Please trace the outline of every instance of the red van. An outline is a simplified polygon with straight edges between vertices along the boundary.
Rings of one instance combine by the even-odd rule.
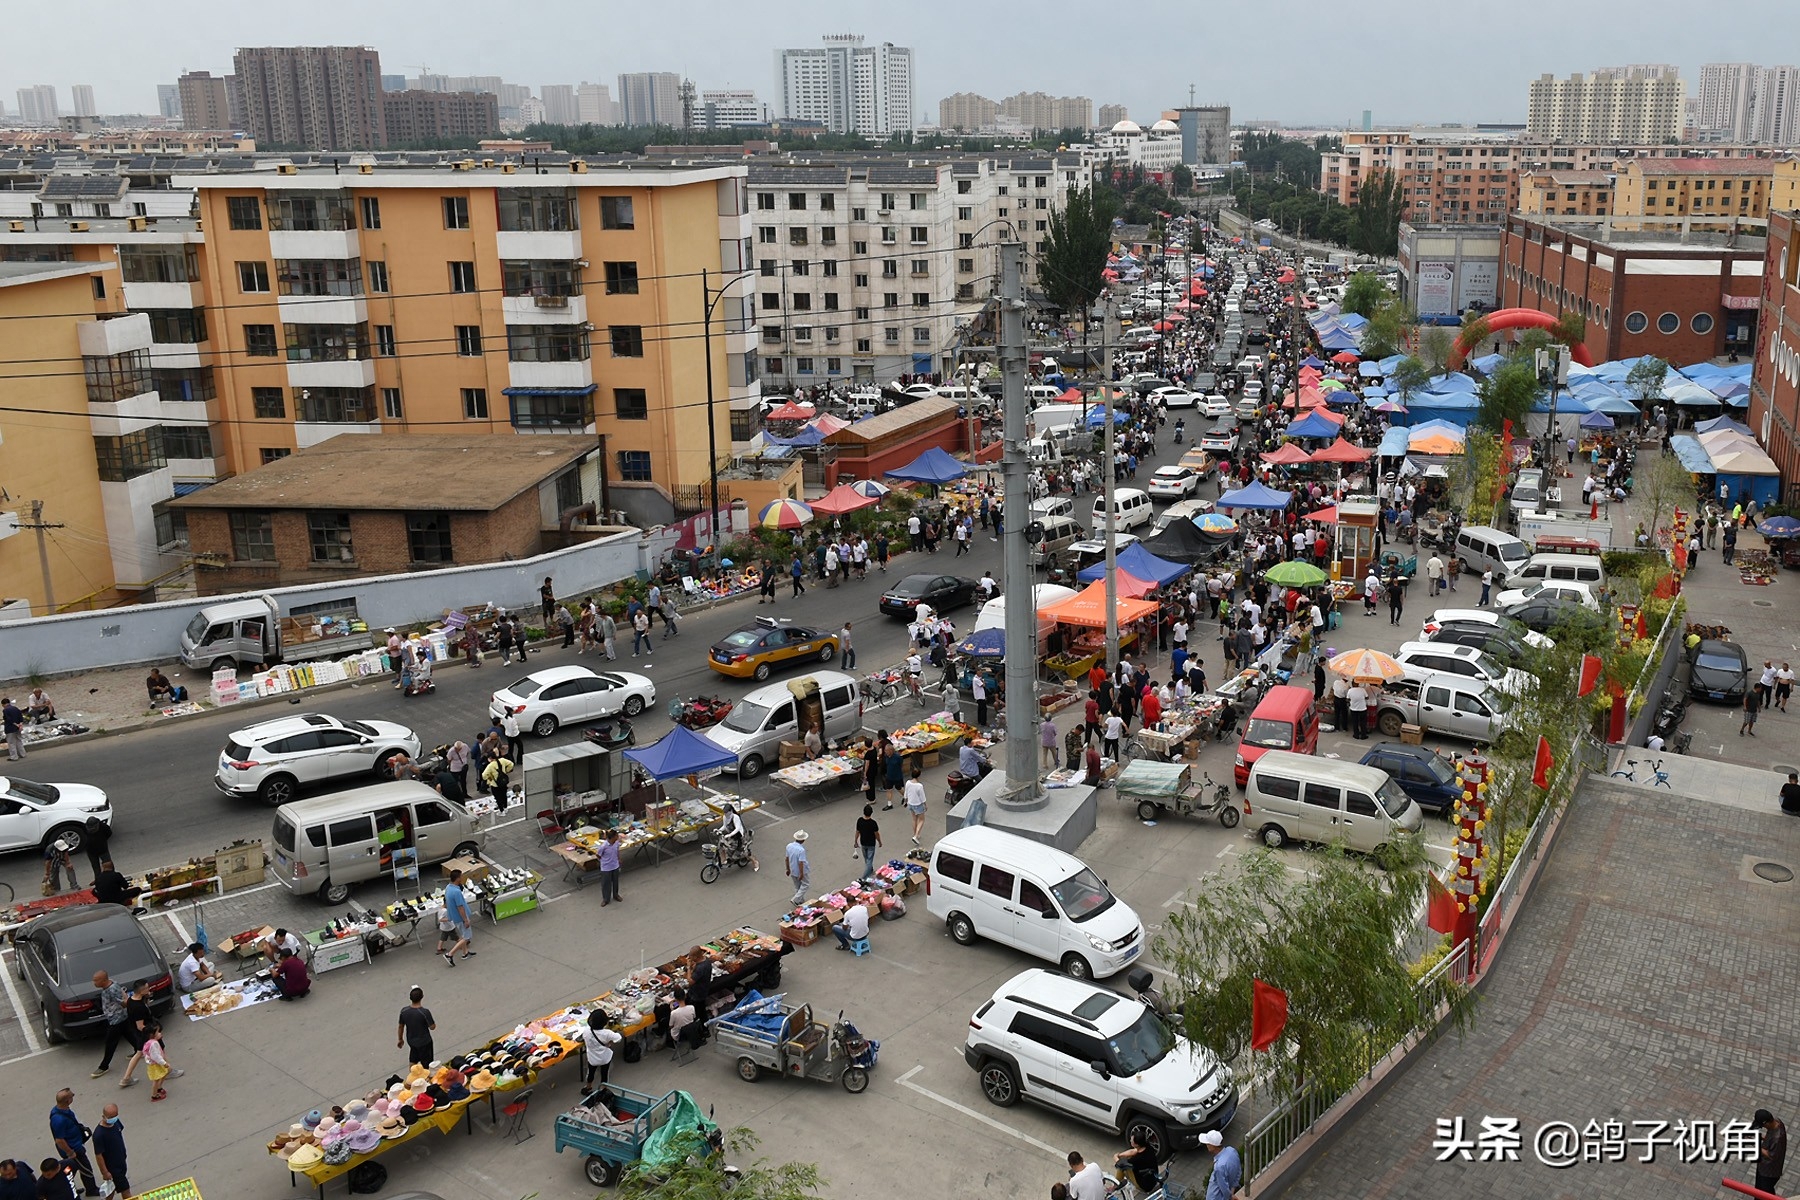
[[[1311,755],[1316,754],[1320,721],[1313,693],[1309,688],[1285,685],[1271,687],[1252,713],[1246,725],[1236,758],[1234,774],[1239,789],[1246,787],[1251,767],[1266,750],[1282,750]]]

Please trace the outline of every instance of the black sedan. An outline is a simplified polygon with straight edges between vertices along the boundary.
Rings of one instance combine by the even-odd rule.
[[[1534,652],[1524,641],[1502,627],[1474,622],[1452,622],[1444,623],[1430,639],[1435,642],[1468,646],[1479,649],[1510,667],[1525,667]]]
[[[903,578],[881,596],[879,606],[881,613],[895,617],[914,618],[920,602],[926,604],[936,613],[973,602],[976,590],[976,581],[963,577],[949,575],[915,574]]]
[[[118,905],[98,904],[59,910],[34,919],[20,928],[15,936],[16,969],[23,986],[22,1007],[36,1007],[40,1031],[46,1042],[61,1042],[78,1035],[104,1031],[105,1021],[98,989],[93,986],[94,973],[104,970],[113,980],[128,986],[142,979],[151,981],[149,1001],[153,1008],[167,1007],[175,998],[170,970],[130,911]]]
[[[1691,697],[1737,704],[1742,702],[1749,686],[1750,674],[1748,659],[1742,645],[1719,639],[1703,639],[1693,651],[1688,691]]]
[[[1452,807],[1463,792],[1454,766],[1445,756],[1430,748],[1402,743],[1382,742],[1371,748],[1360,761],[1362,765],[1374,766],[1386,772],[1404,792],[1423,808],[1441,813]]]
[[[1608,627],[1607,618],[1576,602],[1546,595],[1524,600],[1500,610],[1501,615],[1518,621],[1534,632],[1554,635],[1562,631],[1570,631],[1579,635],[1605,631]]]

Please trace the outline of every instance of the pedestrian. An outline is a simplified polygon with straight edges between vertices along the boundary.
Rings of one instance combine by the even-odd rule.
[[[790,903],[798,907],[804,900],[808,889],[809,865],[805,844],[809,836],[805,829],[799,829],[785,848],[785,873],[794,883],[794,890]]]
[[[507,705],[501,715],[501,728],[506,744],[506,755],[516,762],[522,760],[524,748],[518,711],[515,707]]]
[[[616,660],[617,623],[611,613],[606,613],[599,616],[597,625],[605,657],[609,660]]]
[[[864,804],[862,816],[857,820],[853,840],[853,849],[862,857],[864,868],[862,880],[872,879],[874,875],[874,861],[877,849],[883,846],[879,826],[873,815],[873,804]]]
[[[422,988],[414,985],[409,992],[409,1004],[401,1009],[398,1018],[396,1046],[408,1048],[408,1064],[427,1066],[436,1060],[432,1035],[435,1030],[435,1020],[430,1010],[423,1005],[424,993]]]
[[[150,1008],[150,995],[151,981],[146,978],[134,982],[127,991],[126,1006],[127,1022],[133,1036],[133,1044],[137,1049],[129,1060],[119,1085],[122,1090],[135,1084],[133,1074],[138,1064],[144,1060],[143,1044],[155,1019]]]
[[[1445,565],[1445,577],[1449,591],[1453,594],[1456,590],[1456,582],[1461,569],[1461,560],[1453,555]]]
[[[577,630],[575,619],[566,605],[558,605],[553,615],[553,627],[561,632],[563,636],[562,648],[567,649],[574,645]]]
[[[1212,1159],[1211,1171],[1204,1195],[1205,1200],[1231,1200],[1241,1186],[1242,1171],[1239,1153],[1235,1148],[1224,1145],[1222,1134],[1215,1129],[1199,1134],[1199,1144]]]
[[[1784,661],[1782,665],[1775,673],[1774,706],[1784,713],[1787,713],[1787,703],[1791,695],[1795,674],[1788,662]]]
[[[1735,521],[1726,525],[1722,540],[1722,560],[1727,565],[1731,565],[1733,561],[1737,539],[1737,525]],[[11,735],[9,731],[9,747]],[[8,712],[13,711],[9,707]]]
[[[310,993],[311,977],[305,962],[299,953],[290,948],[284,948],[279,951],[278,960],[272,975],[274,984],[282,1001],[291,1001],[304,998]]]
[[[828,589],[833,589],[839,586],[838,572],[840,563],[837,545],[828,543],[823,549],[822,554],[821,576],[825,579]]]
[[[450,922],[457,937],[449,951],[441,953],[448,966],[455,968],[457,951],[462,951],[461,956],[464,960],[474,957],[476,953],[472,948],[472,918],[462,883],[464,873],[460,870],[454,870],[445,889],[443,910]]]
[[[26,755],[23,740],[24,714],[10,697],[0,697],[0,727],[3,727],[9,761],[21,761]]]
[[[804,567],[803,562],[799,554],[795,552],[789,569],[792,585],[792,597],[796,598],[804,594],[805,588],[803,583]]]
[[[1786,783],[1782,785],[1779,794],[1781,811],[1786,814],[1800,816],[1800,772],[1789,771]]]
[[[69,1177],[65,1163],[55,1158],[45,1158],[40,1165],[40,1174],[34,1178],[32,1195],[42,1200],[74,1200],[76,1195],[73,1180]],[[96,1189],[85,1193],[88,1197],[101,1195]]]
[[[1352,686],[1347,690],[1346,700],[1352,735],[1356,740],[1367,740],[1367,713],[1369,698],[1368,692],[1361,682],[1352,680]]]
[[[39,1196],[33,1172],[28,1163],[8,1158],[0,1158],[0,1200],[35,1200]],[[73,1195],[64,1176],[63,1183],[66,1195]]]
[[[889,740],[886,731],[882,731],[881,736],[883,745],[884,797],[883,811],[892,810],[895,806],[896,797],[902,793],[904,778],[904,757],[899,748]]]
[[[968,552],[969,526],[966,519],[956,522],[954,534],[956,545],[955,557],[960,557]]]
[[[511,806],[510,773],[517,766],[517,761],[503,753],[496,753],[489,757],[482,773],[482,780],[498,811],[503,813]]]
[[[1120,758],[1120,745],[1126,726],[1126,719],[1116,712],[1108,715],[1105,720],[1103,738],[1103,754],[1117,763]]]
[[[142,1052],[145,1060],[146,1073],[154,1087],[149,1098],[154,1102],[168,1098],[165,1081],[173,1075],[179,1075],[167,1058],[160,1024],[152,1020],[147,1032]]]
[[[982,671],[976,670],[971,673],[971,694],[976,706],[978,728],[986,728],[988,724],[988,698],[986,682]]]
[[[1428,595],[1435,597],[1440,593],[1445,569],[1442,559],[1434,553],[1427,562],[1426,569],[1429,584]]]
[[[920,845],[927,807],[927,796],[921,777],[921,769],[915,764],[903,791],[903,799],[912,819],[912,828],[911,841],[915,847]]]
[[[875,559],[881,572],[886,573],[891,551],[891,544],[885,530],[877,533],[875,544]]]
[[[464,631],[462,638],[462,643],[467,665],[471,668],[479,668],[482,664],[482,654],[480,634],[474,626],[470,625]]]
[[[1481,591],[1478,605],[1484,607],[1490,603],[1491,590],[1494,576],[1491,567],[1484,570],[1481,577]]]
[[[117,1200],[129,1200],[131,1190],[127,1170],[127,1151],[124,1138],[124,1128],[117,1104],[109,1103],[103,1106],[101,1123],[93,1129],[94,1157],[101,1179],[110,1183]]]
[[[852,627],[851,622],[845,621],[839,632],[839,646],[842,664],[845,670],[852,670],[856,668],[857,657],[852,638]]]
[[[679,614],[672,597],[665,596],[658,614],[663,621],[665,629],[662,640],[667,640],[671,637],[679,637]]]
[[[1338,732],[1347,731],[1350,727],[1349,707],[1348,703],[1349,681],[1342,676],[1334,673],[1331,685],[1333,701],[1333,725]]]
[[[1079,1151],[1070,1151],[1067,1156],[1068,1170],[1068,1182],[1065,1189],[1068,1200],[1105,1200],[1107,1192],[1105,1177],[1098,1163],[1086,1163]]]
[[[1388,597],[1390,610],[1390,625],[1399,625],[1403,609],[1403,589],[1399,577],[1395,576],[1389,579],[1385,585]]]
[[[1747,735],[1752,737],[1756,736],[1754,728],[1763,701],[1760,686],[1753,686],[1746,691],[1743,703],[1743,720],[1739,733],[1740,737]]]
[[[134,1054],[142,1047],[142,1038],[131,1021],[126,1009],[128,990],[123,984],[112,980],[105,970],[97,970],[92,977],[93,986],[98,990],[103,1017],[106,1022],[106,1034],[101,1062],[90,1074],[91,1079],[105,1076],[110,1070],[114,1055],[121,1041],[129,1042]]]
[[[623,902],[619,891],[619,879],[621,870],[619,832],[615,827],[607,831],[606,837],[599,847],[598,862],[602,887],[602,907],[616,900]]]
[[[1046,713],[1041,723],[1039,732],[1040,742],[1040,764],[1045,772],[1055,771],[1059,767],[1058,748],[1058,733],[1056,725],[1052,717]]]
[[[556,599],[552,576],[546,576],[539,590],[543,626],[547,628],[551,627],[556,609]]]
[[[61,893],[61,880],[66,877],[68,890],[75,891],[80,887],[72,861],[69,842],[66,835],[57,837],[47,844],[43,850],[44,868],[43,894],[46,898]]]
[[[609,1069],[614,1055],[614,1047],[622,1042],[622,1035],[607,1026],[607,1019],[603,1010],[597,1008],[590,1012],[587,1024],[583,1030],[583,1089],[591,1089],[596,1075],[603,1086],[608,1082]]]
[[[632,627],[634,632],[633,657],[639,656],[641,650],[647,654],[650,650],[650,645],[648,634],[650,627],[650,621],[646,610],[640,609],[632,618]]]
[[[508,623],[516,656],[521,664],[526,662],[528,638],[522,618],[516,616],[511,617]]]
[[[1752,1124],[1759,1132],[1754,1187],[1774,1195],[1785,1168],[1786,1137],[1785,1124],[1766,1109],[1758,1109],[1753,1116]]]

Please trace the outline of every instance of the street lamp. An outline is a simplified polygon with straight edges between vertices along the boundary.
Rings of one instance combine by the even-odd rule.
[[[718,302],[726,297],[732,284],[754,275],[753,271],[745,270],[726,278],[716,292],[711,291],[708,270],[701,271],[704,310],[703,317],[703,341],[705,365],[707,426],[709,457],[710,507],[710,522],[709,535],[716,546],[718,542],[719,474],[716,447],[716,424],[714,419],[715,389],[713,363],[711,351],[712,317]]]

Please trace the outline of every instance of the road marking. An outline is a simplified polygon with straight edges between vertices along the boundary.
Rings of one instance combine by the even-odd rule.
[[[27,1013],[15,984],[11,970],[0,970],[0,982],[4,982],[4,988],[13,1009],[18,1016],[21,1030],[32,1054],[42,1053],[44,1048],[38,1040],[30,1014]],[[15,959],[18,952],[15,946],[13,953]]]
[[[8,1066],[23,1062],[55,1052],[56,1047],[45,1047],[26,1054],[9,1059],[0,1062],[0,1067]]]
[[[1168,910],[1177,906],[1190,907],[1195,903],[1189,896],[1189,892],[1185,889],[1164,901],[1161,907]]]
[[[195,940],[174,911],[166,911],[160,914],[168,920],[179,936],[181,946],[186,947],[192,945]]]
[[[898,1078],[896,1082],[905,1087],[974,1120],[1013,1137],[1059,1158],[1065,1157],[1067,1153],[988,1116],[912,1082],[912,1077],[924,1069],[920,1063]]]
[[[907,963],[871,954],[870,957],[879,962],[902,969],[917,975],[922,975],[923,972]]]

